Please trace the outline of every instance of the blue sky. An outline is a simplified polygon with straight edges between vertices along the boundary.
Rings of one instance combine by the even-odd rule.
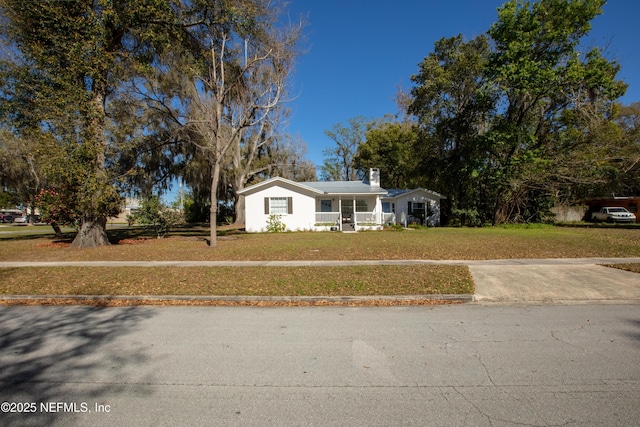
[[[306,42],[307,53],[299,58],[293,82],[294,100],[288,104],[293,113],[288,125],[288,132],[293,135],[298,134],[307,145],[307,157],[319,168],[323,161],[322,150],[334,144],[323,132],[356,116],[375,118],[398,112],[393,99],[400,85],[407,91],[411,88],[410,76],[417,72],[419,63],[431,52],[436,40],[461,34],[468,40],[485,32],[497,19],[497,9],[505,0],[292,0],[288,10],[293,20],[300,15],[307,17]],[[592,31],[583,42],[586,47],[606,47],[605,55],[623,65],[619,77],[629,84],[628,92],[620,101],[625,104],[640,101],[640,25],[640,3],[636,0],[610,0],[603,8],[604,13],[592,21]]]

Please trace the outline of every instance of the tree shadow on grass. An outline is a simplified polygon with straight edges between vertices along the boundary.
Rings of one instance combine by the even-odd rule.
[[[112,229],[107,231],[111,244],[118,244],[121,240],[148,238],[156,238],[157,236],[153,227],[139,227]],[[207,224],[185,224],[172,227],[167,236],[168,237],[175,237],[192,238],[197,240],[206,241],[209,236],[210,231]],[[219,236],[230,236],[240,234],[245,234],[244,229],[218,229],[216,234]]]
[[[63,233],[63,236],[56,238],[53,233],[30,234],[26,234],[12,235],[10,234],[0,235],[0,242],[5,241],[15,241],[34,240],[38,240],[49,241],[53,239],[56,242],[71,242],[75,236],[75,233]]]
[[[21,240],[43,240],[52,241],[55,243],[71,243],[76,235],[75,231],[64,232],[61,237],[55,237],[52,229],[49,226],[46,233],[42,232],[40,228],[31,230],[26,228],[23,233],[8,233],[0,234],[0,241]],[[107,227],[107,232],[110,243],[117,244],[123,240],[147,238],[156,238],[157,236],[153,227],[135,226],[118,226],[118,228]],[[185,224],[174,227],[170,230],[168,236],[175,236],[191,238],[196,238],[204,241],[209,235],[209,228],[208,224],[199,224]],[[227,236],[239,234],[244,234],[244,229],[228,228],[230,229],[217,229],[217,236]],[[30,234],[29,231],[36,231]]]
[[[112,245],[116,245],[142,239],[156,239],[157,236],[153,228],[147,228],[140,226],[116,228],[107,229],[107,233],[109,241]],[[66,232],[60,237],[55,237],[52,232],[46,234],[42,233],[36,234],[0,234],[0,242],[5,241],[40,241],[55,244],[70,245],[76,236],[76,232]],[[209,229],[201,224],[185,224],[172,229],[167,237],[178,237],[196,240],[208,243]],[[244,229],[226,229],[217,231],[218,237],[232,237],[239,234],[245,234]]]
[[[12,412],[0,414],[3,425],[52,425],[58,418],[75,416],[64,412],[41,412],[40,402],[56,402],[77,403],[75,409],[82,410],[81,402],[86,402],[92,409],[96,402],[106,401],[127,386],[128,379],[149,357],[143,346],[134,346],[123,351],[116,346],[110,346],[116,338],[121,337],[135,330],[140,323],[153,316],[154,310],[142,307],[104,308],[81,306],[51,307],[18,306],[0,308],[0,402],[36,403],[36,413],[24,413]]]

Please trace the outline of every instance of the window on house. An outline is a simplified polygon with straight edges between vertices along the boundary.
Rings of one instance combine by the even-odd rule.
[[[321,210],[321,212],[332,212],[332,200],[321,200],[320,204]]]
[[[408,214],[417,217],[421,218],[425,215],[426,211],[425,212],[426,207],[424,202],[413,202],[409,201],[408,204]]]
[[[368,205],[366,200],[356,200],[356,212],[368,212]]]
[[[287,198],[283,197],[273,197],[269,199],[270,210],[269,211],[270,214],[275,214],[282,215],[287,214]]]
[[[293,213],[293,208],[292,197],[264,197],[264,213],[267,215],[284,215]]]

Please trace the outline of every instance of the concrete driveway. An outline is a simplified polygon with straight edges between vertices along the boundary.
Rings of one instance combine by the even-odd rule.
[[[640,303],[640,275],[638,274],[592,263],[578,264],[570,262],[545,264],[531,259],[530,263],[518,265],[483,264],[469,265],[475,284],[474,301],[493,303],[569,303],[592,302],[628,303]]]

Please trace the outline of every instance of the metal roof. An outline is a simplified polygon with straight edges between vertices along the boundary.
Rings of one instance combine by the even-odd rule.
[[[243,194],[247,195],[259,190],[262,187],[279,184],[287,185],[316,194],[351,195],[380,195],[384,198],[394,198],[404,194],[418,191],[422,191],[438,198],[445,199],[446,197],[436,192],[420,188],[407,190],[403,189],[395,189],[387,190],[378,186],[372,186],[370,183],[361,181],[329,181],[295,182],[279,177],[275,177],[238,191],[238,194]]]
[[[383,198],[395,198],[415,192],[423,192],[440,199],[446,199],[447,197],[437,192],[419,187],[414,189],[392,189],[388,190],[386,195],[383,196]]]
[[[408,192],[412,190],[402,189],[389,189],[387,192],[386,197],[396,197]]]
[[[359,181],[316,181],[314,182],[304,182],[301,184],[329,194],[386,194],[388,191],[377,186],[372,186],[367,183]]]

